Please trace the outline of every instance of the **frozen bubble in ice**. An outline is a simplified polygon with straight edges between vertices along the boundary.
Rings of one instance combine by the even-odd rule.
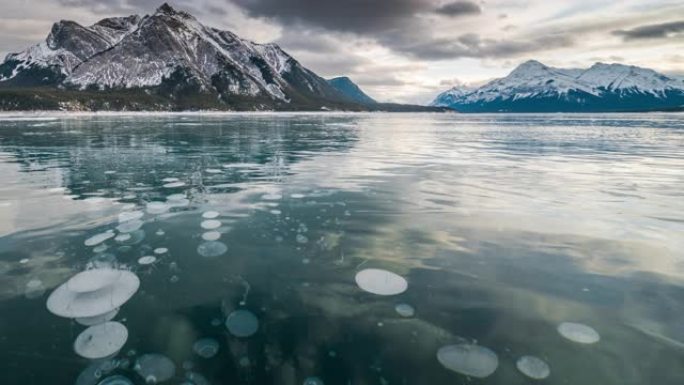
[[[440,348],[437,353],[438,361],[446,368],[465,375],[478,378],[484,378],[494,373],[498,366],[498,358],[496,354],[488,348],[476,345],[461,344],[459,345],[451,345]]]
[[[176,188],[185,186],[186,184],[185,182],[177,181],[178,182],[173,182],[167,183],[162,186],[165,188]]]
[[[75,382],[75,385],[94,385],[98,384],[103,375],[106,375],[117,368],[117,360],[109,359],[111,360],[98,360],[94,361],[80,373]]]
[[[402,304],[398,304],[395,306],[395,310],[400,316],[405,317],[412,317],[415,315],[415,311],[413,307],[411,305],[404,303],[400,303]]]
[[[137,219],[133,219],[133,220],[126,221],[118,225],[116,228],[120,233],[127,233],[139,230],[142,227],[143,223],[141,220]]]
[[[106,377],[96,385],[134,385],[132,381],[126,377],[125,377],[121,375],[112,375],[114,376]]]
[[[101,244],[93,248],[93,252],[96,253],[101,253],[107,250],[108,248],[108,246],[104,244]]]
[[[149,265],[154,263],[155,261],[156,263],[157,258],[153,256],[144,256],[138,259],[138,263],[141,265]]]
[[[294,193],[290,195],[291,198],[296,199],[301,199],[305,197],[305,195],[300,193]]]
[[[210,383],[204,376],[199,373],[193,371],[189,371],[186,373],[186,377],[189,382],[190,385],[210,385]]]
[[[200,244],[197,249],[198,254],[204,257],[216,257],[222,255],[226,253],[228,248],[225,244],[219,241],[208,241]]]
[[[141,242],[145,239],[145,234],[144,230],[141,229],[128,233],[130,236],[130,238],[122,242],[128,245],[133,245],[137,244]]]
[[[112,285],[119,279],[124,271],[112,269],[96,269],[92,270],[88,270],[77,274],[72,277],[65,283],[69,291],[79,293],[85,293],[94,292]]]
[[[117,259],[115,255],[110,253],[98,253],[93,257],[89,260],[88,267],[91,268],[106,268],[110,269],[114,268],[117,264]]]
[[[297,243],[304,244],[308,243],[308,238],[305,236],[301,234],[297,234],[296,239]]]
[[[202,234],[202,239],[206,241],[214,241],[218,240],[221,236],[221,233],[217,231],[209,231]]]
[[[113,239],[117,242],[125,242],[131,239],[131,235],[128,233],[122,233],[118,235]]]
[[[207,173],[214,174],[222,173],[222,171],[223,170],[210,168],[205,170]]]
[[[158,255],[164,254],[168,252],[168,248],[161,247],[159,248],[155,248],[153,252]]]
[[[84,326],[91,326],[98,325],[105,322],[113,320],[119,312],[119,307],[109,312],[91,317],[79,317],[75,318],[76,322]]]
[[[158,236],[162,236],[165,235],[165,234],[164,230],[160,229],[158,230],[157,230],[155,234]]]
[[[600,339],[598,332],[592,328],[586,325],[578,323],[564,322],[559,325],[557,329],[560,334],[565,338],[574,342],[585,344],[592,344],[598,342]]]
[[[128,337],[128,332],[125,326],[121,323],[109,321],[98,325],[92,326],[83,331],[76,339],[74,343],[74,349],[77,354],[85,358],[92,359],[99,359],[114,355],[123,347]]]
[[[166,197],[167,201],[176,201],[185,200],[187,199],[186,194],[182,193],[178,193],[176,194],[172,194]]]
[[[516,366],[520,372],[533,379],[539,380],[547,378],[550,374],[550,368],[548,364],[544,361],[536,357],[532,356],[524,356],[517,359]]]
[[[407,281],[402,277],[389,271],[380,269],[366,269],[357,273],[355,277],[356,283],[362,290],[379,295],[395,295],[403,293],[407,288]]]
[[[118,217],[118,221],[121,223],[142,218],[145,214],[141,211],[125,211],[120,213]]]
[[[179,281],[179,277],[176,275],[174,275],[170,277],[169,281],[172,283],[177,283]]]
[[[316,377],[309,377],[304,380],[303,385],[324,385],[324,383],[320,378]]]
[[[114,170],[107,170],[103,173],[106,175],[110,175],[115,174],[118,172]]]
[[[172,378],[175,374],[175,365],[171,359],[161,354],[145,354],[137,359],[134,369],[148,384],[152,384],[166,381]]]
[[[140,282],[137,276],[129,271],[106,268],[97,268],[99,269],[88,270],[77,274],[53,291],[47,301],[47,307],[50,312],[59,316],[68,318],[87,317],[93,317],[107,313],[119,307],[131,298],[134,293],[138,290]]]
[[[23,258],[19,260],[19,263],[22,264],[26,264],[30,261],[29,258]]]
[[[264,194],[262,197],[263,200],[278,200],[282,199],[282,195],[277,193],[271,193],[267,194]]]
[[[170,183],[179,181],[179,179],[174,177],[167,177],[162,179],[162,182],[166,183]]]
[[[175,207],[184,207],[189,206],[190,202],[189,200],[184,198],[185,199],[170,200],[168,201],[168,205],[170,208]]]
[[[214,357],[218,353],[219,347],[219,343],[215,340],[211,338],[203,338],[193,343],[193,351],[201,357],[205,358],[209,358]]]
[[[170,207],[167,203],[163,202],[155,201],[153,201],[146,204],[146,211],[151,214],[162,214],[168,211]]]
[[[26,284],[25,290],[24,294],[27,299],[35,299],[41,297],[45,292],[45,288],[42,281],[39,279],[34,278],[34,279],[29,280]]]
[[[274,215],[280,215],[282,213],[281,210],[276,209],[272,209],[271,211],[270,209],[270,213]]]
[[[215,211],[207,211],[202,214],[202,216],[203,218],[208,219],[212,219],[217,218],[220,214],[219,212]]]
[[[206,220],[201,222],[201,227],[204,229],[210,230],[219,228],[221,225],[221,221],[217,220],[209,219],[211,220]]]
[[[110,230],[105,232],[94,235],[84,241],[85,246],[95,246],[107,240],[113,238],[116,234],[112,231]]]
[[[227,328],[231,334],[237,337],[249,337],[257,332],[259,324],[257,317],[251,312],[247,310],[236,310],[229,314],[225,322]]]

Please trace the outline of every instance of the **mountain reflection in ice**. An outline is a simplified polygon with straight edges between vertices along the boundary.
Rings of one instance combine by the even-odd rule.
[[[38,119],[0,117],[0,358],[3,384],[90,384],[167,379],[168,384],[451,384],[455,383],[524,384],[537,377],[549,384],[680,384],[684,379],[684,325],[684,266],[681,252],[684,248],[684,116],[679,114],[617,115],[280,114],[91,116],[49,116]],[[48,312],[45,302],[54,289],[82,270],[113,267],[132,271],[140,278],[140,290],[112,316],[129,330],[127,342],[114,358],[91,362],[74,353],[74,340],[87,327]],[[362,271],[381,272],[382,282],[354,279]]]

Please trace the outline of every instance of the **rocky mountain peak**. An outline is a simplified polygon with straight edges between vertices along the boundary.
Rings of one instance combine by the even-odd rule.
[[[167,3],[165,3],[158,7],[153,16],[165,16],[180,19],[185,19],[196,20],[194,16],[186,12],[181,10],[177,10]]]
[[[171,5],[165,2],[166,3],[164,3],[158,7],[155,13],[158,14],[174,15],[178,13]]]
[[[322,99],[340,102],[351,101],[320,77],[304,67],[275,44],[257,44],[239,37],[231,32],[205,26],[191,15],[164,3],[150,16],[141,17],[137,15],[104,19],[87,28],[73,21],[61,21],[55,24],[46,40],[20,53],[10,54],[5,62],[0,65],[0,87],[9,84],[54,85],[70,89],[95,89],[99,90],[144,89],[148,92],[163,92],[165,97],[191,93],[207,94],[213,100],[219,99],[231,104],[235,99],[258,101],[264,106],[280,103],[289,103]]]
[[[507,76],[490,82],[472,91],[448,90],[439,95],[432,104],[438,106],[447,106],[464,111],[488,112],[505,111],[542,112],[573,111],[621,111],[678,108],[684,104],[684,85],[677,80],[650,69],[615,63],[597,63],[586,69],[548,67],[534,59],[521,64]]]

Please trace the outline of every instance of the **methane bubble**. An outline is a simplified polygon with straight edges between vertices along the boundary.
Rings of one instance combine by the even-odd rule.
[[[221,238],[221,233],[217,231],[209,231],[202,234],[202,239],[206,241],[215,241]]]
[[[374,294],[387,296],[400,294],[406,291],[408,285],[406,280],[402,277],[390,271],[379,269],[365,269],[357,273],[355,279],[358,286],[363,290]]]
[[[219,241],[207,241],[200,244],[197,249],[198,254],[204,257],[208,257],[209,258],[213,257],[217,257],[226,253],[228,248],[225,244]]]
[[[479,378],[484,378],[494,373],[498,366],[498,358],[496,354],[488,348],[476,345],[461,344],[459,345],[451,345],[445,346],[439,349],[437,355],[438,361],[445,367],[450,370],[469,376]]]
[[[583,344],[592,344],[598,342],[600,339],[598,332],[592,328],[586,325],[578,323],[568,322],[562,322],[558,327],[558,332],[565,338],[571,341]]]
[[[218,220],[206,220],[202,222],[201,225],[202,228],[207,230],[211,230],[219,228],[221,226],[221,222]]]
[[[79,334],[74,343],[74,349],[77,354],[85,358],[92,359],[99,359],[114,355],[123,347],[128,337],[128,332],[125,326],[117,322],[106,322],[101,324],[89,327],[80,334]]]
[[[237,337],[249,337],[257,332],[259,325],[257,317],[251,312],[247,310],[236,310],[229,314],[226,320],[225,325],[231,334]]]
[[[175,365],[171,359],[161,354],[145,354],[138,358],[133,369],[149,384],[159,383],[171,379],[175,374]]]
[[[539,380],[547,378],[550,374],[550,369],[548,364],[542,360],[536,357],[532,356],[524,356],[517,359],[516,366],[520,372],[533,379]]]
[[[415,313],[415,312],[414,308],[410,305],[405,303],[400,303],[402,304],[398,304],[395,306],[395,310],[400,316],[405,317],[413,317]]]
[[[218,352],[219,348],[219,344],[216,340],[209,338],[203,338],[193,343],[193,351],[201,357],[206,358],[210,358],[215,356]]]

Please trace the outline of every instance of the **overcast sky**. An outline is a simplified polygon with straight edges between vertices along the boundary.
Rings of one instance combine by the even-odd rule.
[[[372,96],[380,100],[425,103],[439,92],[459,83],[476,84],[505,75],[523,60],[536,59],[549,65],[568,67],[586,67],[597,61],[626,63],[648,67],[671,74],[684,74],[684,1],[677,0],[377,0],[178,0],[168,2],[176,8],[188,11],[206,24],[231,31],[259,43],[276,42],[303,64],[324,77],[348,75]],[[0,55],[18,51],[45,39],[54,20],[65,19],[89,25],[107,16],[152,13],[161,4],[161,0],[2,0],[0,19]]]

